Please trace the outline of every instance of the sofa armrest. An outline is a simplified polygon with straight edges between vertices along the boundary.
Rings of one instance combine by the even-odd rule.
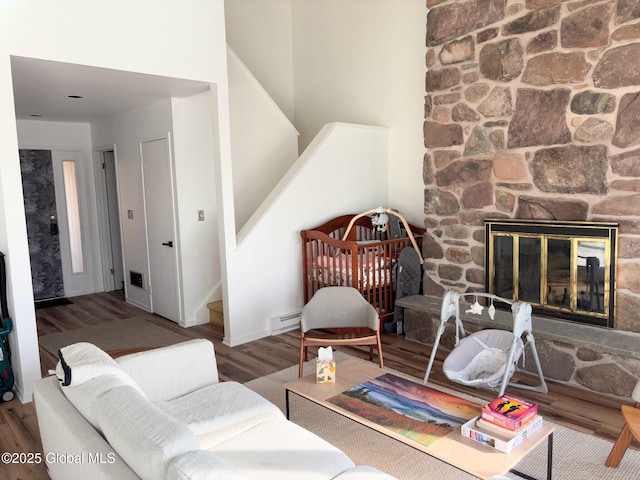
[[[204,339],[195,339],[169,346],[122,356],[116,359],[120,365],[137,383],[148,398],[153,402],[168,401],[209,385],[219,382],[216,358],[213,343]]]
[[[143,480],[165,479],[169,463],[176,457],[190,451],[199,449],[195,435],[183,424],[162,411],[131,386],[122,385],[103,394],[96,402],[96,416],[105,438],[116,452],[126,461],[129,466]]]
[[[116,478],[120,480],[139,480],[139,478],[107,442],[82,416],[64,395],[55,376],[51,376],[37,381],[34,387],[34,399],[40,435],[43,447],[43,455],[46,462],[49,475],[53,480],[62,480],[74,478],[81,479],[110,480]]]

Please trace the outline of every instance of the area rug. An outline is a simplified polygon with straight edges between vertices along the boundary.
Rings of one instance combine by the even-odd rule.
[[[106,351],[134,348],[159,347],[170,345],[188,340],[188,338],[161,327],[149,321],[136,317],[132,317],[58,333],[43,336],[38,339],[41,347],[56,356],[59,349],[68,345],[79,342],[87,342],[92,343]]]
[[[349,455],[356,464],[371,465],[402,480],[424,479],[461,480],[476,478],[410,447],[295,395],[290,395],[291,420],[325,439]],[[553,445],[553,479],[565,480],[601,479],[616,480],[637,480],[640,464],[640,452],[629,448],[618,468],[609,468],[603,465],[613,444],[609,441],[555,424]],[[246,383],[247,386],[271,401],[284,411],[285,407],[285,395],[283,384],[297,378],[298,366],[289,368]],[[547,447],[545,441],[517,466],[517,470],[537,478],[546,478]],[[337,366],[336,375],[339,376],[339,362],[353,357],[336,351]],[[416,381],[421,380],[387,368],[387,372]],[[305,365],[305,375],[313,372],[316,366],[308,361]],[[473,400],[470,396],[442,387],[443,391]],[[511,479],[522,478],[510,473],[506,476]],[[479,398],[474,400],[483,403]]]

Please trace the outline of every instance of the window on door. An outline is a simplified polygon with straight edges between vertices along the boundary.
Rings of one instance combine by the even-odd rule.
[[[75,161],[67,160],[62,161],[63,170],[63,174],[65,198],[68,220],[72,273],[80,273],[84,272],[84,263],[82,243],[82,232],[80,218],[80,212],[77,183],[76,166]]]

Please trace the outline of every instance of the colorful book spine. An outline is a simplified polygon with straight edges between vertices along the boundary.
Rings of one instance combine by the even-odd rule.
[[[476,422],[476,426],[481,429],[487,430],[506,437],[511,438],[516,435],[519,430],[511,430],[500,426],[482,419],[480,416]],[[521,429],[526,427],[529,422],[527,424],[523,425]],[[534,421],[537,417],[537,416],[530,420],[530,421]]]
[[[477,426],[477,420],[481,417],[476,417],[462,426],[461,431],[463,436],[477,442],[495,449],[504,453],[509,453],[529,437],[543,425],[543,419],[540,415],[536,417],[519,430],[511,431],[511,435],[501,434]]]
[[[482,409],[481,414],[481,418],[486,421],[509,430],[516,430],[520,428],[537,415],[537,404],[506,394],[488,403]]]

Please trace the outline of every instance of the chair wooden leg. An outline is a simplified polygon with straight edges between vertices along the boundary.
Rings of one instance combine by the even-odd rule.
[[[307,352],[307,348],[304,344],[303,340],[301,337],[300,348],[299,369],[299,377],[300,379],[303,375],[303,366]]]
[[[605,463],[606,466],[611,467],[617,467],[622,459],[633,437],[633,434],[628,424],[626,422],[623,428],[620,433],[615,443],[612,448],[610,453]]]
[[[382,350],[381,343],[381,339],[378,331],[377,341],[377,345],[379,361],[380,368],[384,368],[384,363]]]

